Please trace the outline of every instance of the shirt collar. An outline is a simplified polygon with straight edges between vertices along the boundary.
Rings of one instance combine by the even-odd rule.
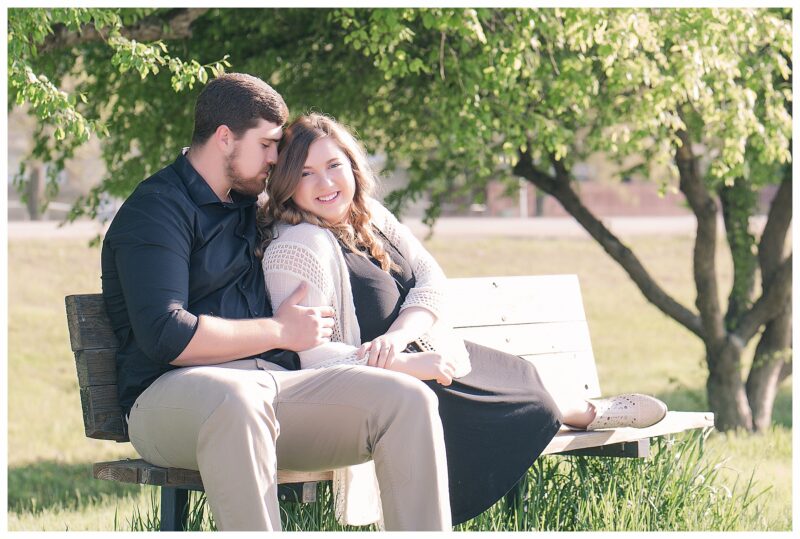
[[[225,203],[220,200],[205,180],[196,170],[191,164],[185,155],[187,148],[184,148],[173,164],[176,171],[182,180],[192,200],[199,206],[211,204],[218,204],[228,208],[235,208],[251,206],[257,201],[257,197],[246,195],[233,191],[230,192],[233,203]]]

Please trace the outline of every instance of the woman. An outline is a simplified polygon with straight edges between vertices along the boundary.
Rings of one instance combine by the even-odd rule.
[[[337,314],[331,343],[300,353],[301,368],[322,368],[334,365],[350,364],[395,370],[421,379],[437,394],[445,438],[453,524],[461,523],[482,513],[514,486],[564,423],[573,427],[590,429],[623,426],[647,426],[662,419],[667,409],[659,400],[639,394],[592,401],[565,397],[557,404],[544,388],[533,365],[518,357],[458,339],[441,315],[445,277],[440,267],[414,236],[390,212],[371,197],[376,180],[368,167],[364,150],[344,127],[322,114],[299,117],[285,130],[278,161],[267,186],[268,201],[259,209],[259,227],[262,237],[264,275],[273,306],[279,305],[303,280],[311,284],[306,301],[309,306],[332,305]],[[338,485],[359,484],[358,473],[340,474]],[[633,402],[639,414],[632,416],[626,406]],[[340,492],[343,501],[348,492]]]

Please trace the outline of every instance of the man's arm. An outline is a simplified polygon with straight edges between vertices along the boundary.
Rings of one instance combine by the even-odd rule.
[[[175,366],[185,366],[221,363],[258,354],[264,351],[278,348],[296,351],[300,351],[316,347],[328,341],[332,333],[333,321],[333,309],[329,307],[310,308],[299,305],[306,295],[307,286],[304,282],[281,304],[272,318],[261,318],[245,320],[230,320],[204,315],[200,315],[196,331],[190,342],[177,358],[169,363]]]
[[[194,240],[193,218],[169,202],[169,197],[155,193],[146,196],[137,204],[124,207],[117,215],[108,247],[113,249],[113,267],[104,268],[104,280],[108,269],[110,282],[118,279],[129,321],[139,347],[152,361],[181,366],[219,363],[260,354],[265,351],[283,347],[293,350],[316,345],[319,339],[329,335],[333,320],[320,318],[329,314],[324,310],[299,307],[290,301],[280,307],[273,318],[238,320],[223,319],[206,315],[197,316],[187,310],[189,289],[191,248]],[[305,291],[297,291],[291,299],[302,299]]]

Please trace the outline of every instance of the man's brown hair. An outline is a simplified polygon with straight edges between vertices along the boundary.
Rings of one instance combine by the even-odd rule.
[[[259,120],[263,119],[281,126],[286,123],[288,116],[288,109],[281,95],[265,82],[257,77],[240,73],[222,74],[208,83],[198,97],[195,108],[195,122],[191,145],[202,145],[209,139],[220,125],[226,125],[233,133],[236,138],[240,138],[246,131],[256,126]]]

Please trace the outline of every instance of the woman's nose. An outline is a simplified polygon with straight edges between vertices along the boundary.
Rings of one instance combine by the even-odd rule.
[[[324,171],[321,175],[320,173],[320,178],[322,183],[327,186],[332,185],[335,183],[333,179],[330,175],[328,171]]]

